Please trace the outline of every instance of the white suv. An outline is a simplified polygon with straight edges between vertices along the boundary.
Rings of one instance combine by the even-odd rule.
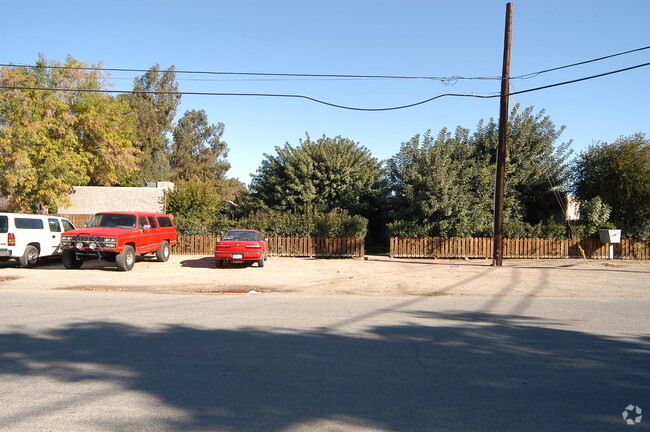
[[[62,232],[75,229],[74,225],[65,218],[51,215],[38,215],[7,213],[0,213],[0,261],[17,259],[22,267],[33,267],[37,262],[39,257],[56,256],[61,254],[60,243]]]

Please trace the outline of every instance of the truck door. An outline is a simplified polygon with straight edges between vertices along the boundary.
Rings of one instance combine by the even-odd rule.
[[[47,256],[54,255],[62,253],[59,248],[61,237],[62,228],[60,221],[56,218],[48,218],[49,232],[46,236],[46,240],[44,240],[41,252],[41,256]]]

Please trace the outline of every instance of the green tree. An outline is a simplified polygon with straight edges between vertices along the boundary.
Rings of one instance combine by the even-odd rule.
[[[207,115],[204,110],[188,110],[178,122],[173,131],[173,140],[171,156],[172,179],[177,180],[187,180],[196,179],[212,182],[224,179],[226,171],[230,168],[230,164],[226,161],[228,150],[227,143],[221,140],[224,130],[224,124],[220,122],[216,125],[208,123]]]
[[[555,145],[564,130],[564,125],[558,129],[543,109],[536,114],[533,107],[528,107],[521,111],[518,104],[513,109],[509,117],[505,187],[505,221],[521,221],[531,224],[535,224],[561,214],[557,196],[566,194],[570,187],[570,173],[571,141]],[[476,148],[476,158],[494,166],[498,141],[498,124],[493,118],[486,123],[482,119],[474,136]]]
[[[402,146],[399,153],[387,162],[387,196],[390,223],[388,228],[392,235],[427,236],[491,236],[493,229],[494,181],[496,151],[498,140],[498,124],[492,119],[487,122],[481,120],[474,135],[464,128],[457,128],[453,135],[444,128],[434,139],[429,131],[422,137],[418,135]],[[570,142],[555,147],[555,143],[564,128],[557,129],[544,111],[534,114],[532,106],[520,112],[517,105],[510,114],[506,174],[505,209],[506,224],[516,228],[509,232],[557,232],[557,226],[545,231],[539,222],[548,222],[555,215],[562,215],[556,194],[562,194],[568,187],[568,162]]]
[[[5,67],[0,70],[0,83],[5,87],[20,87],[50,89],[38,90],[4,88],[0,95],[0,194],[9,197],[10,208],[16,211],[41,211],[69,203],[69,188],[74,185],[116,185],[135,171],[138,153],[134,145],[134,122],[127,105],[105,94],[76,91],[76,89],[102,90],[107,76],[98,70],[87,70],[88,65],[68,56],[63,64],[40,57],[34,67]]]
[[[382,171],[381,163],[373,157],[368,149],[349,139],[338,136],[334,138],[324,136],[313,142],[307,134],[306,140],[300,140],[300,144],[294,147],[287,143],[282,147],[275,147],[276,155],[264,154],[265,158],[251,181],[251,193],[270,208],[278,210],[293,210],[306,211],[310,209],[326,212],[339,208],[347,210],[354,214],[365,215],[372,211],[379,188]]]
[[[491,230],[491,217],[493,174],[473,157],[475,150],[468,130],[458,127],[453,135],[444,128],[434,139],[428,130],[423,136],[417,135],[401,146],[400,152],[387,161],[387,174],[389,219],[393,221],[389,226],[392,235],[407,236],[459,236],[488,235]]]
[[[592,200],[598,196],[611,210],[610,220],[620,228],[624,230],[627,236],[642,239],[650,239],[650,180],[650,142],[642,132],[631,136],[620,138],[613,143],[595,143],[590,146],[578,156],[575,165],[574,189],[577,197],[581,200]]]
[[[128,101],[137,119],[137,146],[141,153],[139,164],[140,174],[137,179],[132,180],[134,184],[140,184],[151,181],[169,180],[171,175],[169,163],[169,143],[166,135],[172,131],[172,126],[181,97],[177,92],[178,88],[174,66],[166,70],[160,70],[160,66],[156,64],[143,75],[134,79],[133,93],[121,97]]]

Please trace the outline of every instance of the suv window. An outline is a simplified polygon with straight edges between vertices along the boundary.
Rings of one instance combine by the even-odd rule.
[[[75,228],[73,224],[69,221],[65,219],[62,219],[61,221],[63,225],[63,230],[66,231],[74,230]]]
[[[43,221],[41,219],[21,218],[15,218],[14,222],[17,229],[43,229],[44,227]]]
[[[6,216],[0,216],[0,233],[7,233],[8,231],[8,217]]]
[[[114,214],[96,214],[91,220],[87,226],[90,227],[96,227],[123,228],[128,229],[135,228],[136,224],[136,218],[134,215]]]
[[[158,218],[159,224],[160,222],[160,227],[173,227],[173,225],[169,217],[165,216],[159,216]]]
[[[138,220],[139,222],[139,228],[144,229],[145,225],[148,225],[147,218],[143,216],[139,216]]]
[[[57,219],[49,218],[48,220],[50,232],[61,232],[61,227],[58,220]]]
[[[149,224],[152,228],[156,228],[158,227],[157,222],[155,217],[151,216],[148,217]]]

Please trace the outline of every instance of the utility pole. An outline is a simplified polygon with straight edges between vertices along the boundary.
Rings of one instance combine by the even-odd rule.
[[[506,6],[506,14],[503,63],[501,82],[500,107],[499,134],[499,139],[497,152],[494,218],[493,255],[493,266],[501,267],[503,258],[503,230],[504,208],[505,175],[506,153],[506,145],[508,133],[509,99],[509,86],[510,64],[512,29],[512,13],[513,3],[509,2]]]

